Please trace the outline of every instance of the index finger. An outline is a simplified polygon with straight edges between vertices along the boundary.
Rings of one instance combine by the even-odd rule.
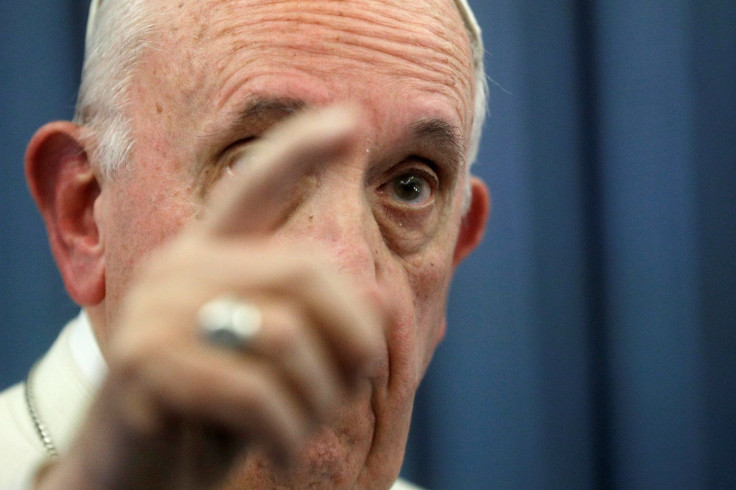
[[[219,186],[218,192],[213,196],[203,224],[206,232],[222,236],[264,233],[272,229],[284,216],[291,202],[292,192],[298,182],[312,171],[316,166],[345,155],[352,149],[355,142],[357,123],[357,116],[354,111],[344,107],[332,107],[303,113],[289,119],[254,144],[244,161],[235,165],[233,179]]]

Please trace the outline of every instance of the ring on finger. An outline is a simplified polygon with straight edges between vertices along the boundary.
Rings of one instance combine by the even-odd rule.
[[[233,295],[225,295],[209,301],[200,307],[197,316],[197,326],[200,334],[206,342],[219,347],[242,351],[246,351],[251,348],[254,340],[262,326],[262,314],[260,308]]]

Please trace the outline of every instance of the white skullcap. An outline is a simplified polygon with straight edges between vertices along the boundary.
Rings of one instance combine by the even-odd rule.
[[[91,39],[96,25],[97,13],[102,0],[92,0],[90,5],[86,29],[85,46],[85,53],[89,53],[92,47],[91,44]]]
[[[456,5],[457,5],[467,29],[471,36],[471,42],[482,45],[482,35],[481,28],[467,0],[455,0]]]

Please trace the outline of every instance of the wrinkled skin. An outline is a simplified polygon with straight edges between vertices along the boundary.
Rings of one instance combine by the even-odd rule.
[[[27,166],[32,189],[49,227],[52,246],[70,294],[88,310],[111,371],[74,446],[44,479],[49,488],[85,482],[86,488],[181,488],[223,483],[234,488],[388,488],[396,478],[403,458],[415,391],[445,330],[446,297],[454,267],[479,243],[489,207],[486,186],[468,175],[464,157],[473,120],[473,73],[468,39],[458,13],[450,0],[278,1],[152,1],[156,13],[152,46],[140,60],[132,84],[130,108],[135,145],[132,160],[109,180],[101,179],[73,124],[56,122],[39,131],[29,147]],[[197,309],[209,299],[233,291],[262,308],[265,323],[254,353],[221,352],[200,342],[193,333]],[[57,175],[41,169],[57,154],[68,155]]]

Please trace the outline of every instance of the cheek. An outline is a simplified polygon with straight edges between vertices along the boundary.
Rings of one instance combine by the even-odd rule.
[[[178,232],[184,224],[191,220],[195,210],[191,202],[189,187],[177,183],[158,181],[153,178],[127,181],[120,186],[124,191],[116,192],[109,202],[109,217],[105,240],[106,301],[113,310],[127,289],[134,275],[135,269],[143,258]]]
[[[451,272],[450,261],[444,254],[434,254],[425,257],[420,266],[415,267],[412,277],[412,284],[415,296],[415,309],[417,313],[417,318],[419,334],[423,336],[432,351],[439,340],[440,331],[444,325],[446,306],[446,300]]]
[[[438,329],[444,327],[444,322],[447,296],[454,269],[452,265],[455,245],[457,239],[460,219],[458,210],[461,202],[456,198],[452,211],[443,217],[441,229],[433,239],[433,243],[414,259],[409,262],[410,266],[409,270],[413,288],[415,292],[416,309],[423,317],[424,324],[431,328],[433,333]],[[440,341],[436,337],[435,342]]]
[[[392,357],[401,357],[412,363],[410,368],[417,383],[422,378],[438,344],[444,334],[446,306],[446,299],[451,271],[450,262],[447,253],[425,253],[422,257],[403,263],[408,283],[404,293],[396,292],[396,297],[403,298],[400,310],[398,331],[392,334],[394,343]]]
[[[390,275],[401,279],[391,281],[393,297],[401,300],[395,304],[399,312],[396,331],[391,334],[390,345],[392,363],[402,358],[407,363],[406,368],[411,370],[411,377],[417,382],[422,378],[438,344],[444,335],[446,320],[446,310],[447,296],[453,271],[452,260],[459,222],[459,211],[450,214],[444,221],[441,231],[434,236],[431,242],[420,252],[396,261]]]

